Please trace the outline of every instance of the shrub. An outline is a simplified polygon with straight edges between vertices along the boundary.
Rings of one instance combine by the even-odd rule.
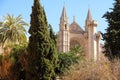
[[[111,65],[110,65],[112,73],[113,73],[115,79],[118,80],[120,79],[120,59],[114,59],[112,63],[111,61]]]
[[[24,59],[25,57],[24,58],[26,47],[17,45],[14,45],[12,49],[11,50],[10,54],[5,55],[2,57],[2,61],[0,66],[1,70],[0,72],[2,72],[0,75],[1,78],[7,80],[19,80],[24,77],[25,77],[25,73],[24,75],[25,71],[23,64],[24,64],[26,63],[22,61],[26,59]]]
[[[76,46],[72,48],[70,52],[66,53],[58,53],[59,63],[58,61],[59,65],[59,66],[56,73],[60,75],[64,75],[69,72],[70,68],[70,66],[76,64],[74,63],[79,63],[79,61],[84,60],[84,55],[82,49],[78,46]]]
[[[107,60],[100,60],[102,61],[93,62],[89,61],[83,62],[78,63],[80,64],[74,64],[76,65],[72,66],[70,71],[68,75],[64,76],[62,76],[62,80],[119,80],[120,78],[120,60],[115,60],[112,62],[111,62]]]

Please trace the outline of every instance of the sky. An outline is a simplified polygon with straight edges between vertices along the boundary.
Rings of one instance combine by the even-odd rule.
[[[113,7],[114,0],[40,0],[41,5],[44,6],[44,10],[45,9],[48,22],[48,23],[52,25],[53,29],[56,33],[59,31],[59,24],[62,11],[64,5],[65,5],[68,18],[69,18],[69,24],[71,24],[73,20],[73,16],[75,16],[76,21],[80,26],[80,27],[84,29],[86,16],[87,16],[88,9],[90,8],[92,16],[92,18],[98,22],[98,28],[97,30],[102,32],[104,33],[106,28],[108,27],[107,24],[106,20],[103,18],[102,17],[107,11],[111,11],[108,9]],[[0,22],[3,18],[3,16],[4,16],[9,13],[9,14],[17,16],[20,15],[22,15],[22,18],[28,23],[30,23],[30,15],[32,11],[33,0],[0,0]],[[29,28],[30,27],[25,28],[28,30]]]

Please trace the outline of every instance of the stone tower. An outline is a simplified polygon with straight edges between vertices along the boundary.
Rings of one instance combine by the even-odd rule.
[[[88,48],[89,58],[94,58],[92,59],[97,60],[97,43],[96,39],[97,29],[97,22],[93,20],[92,21],[92,16],[89,8],[88,11],[88,12],[86,20],[85,29],[88,33]]]
[[[99,59],[101,51],[100,53],[100,44],[101,36],[100,32],[97,32],[97,23],[96,21],[92,19],[92,17],[90,9],[88,9],[87,17],[85,23],[85,30],[82,29],[74,19],[73,22],[70,24],[68,24],[68,18],[66,12],[65,6],[64,6],[62,11],[62,15],[61,15],[59,27],[58,38],[58,51],[61,52],[68,52],[70,49],[71,48],[75,46],[76,45],[81,46],[86,55],[87,60],[88,58],[91,59],[95,60],[95,61]]]
[[[62,14],[60,20],[59,29],[60,31],[58,33],[58,48],[59,52],[68,52],[69,50],[69,41],[70,43],[69,39],[70,41],[69,36],[69,29],[68,18],[66,13],[66,9],[64,5],[62,12]]]

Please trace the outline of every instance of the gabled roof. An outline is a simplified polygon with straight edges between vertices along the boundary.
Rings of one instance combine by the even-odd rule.
[[[84,31],[74,20],[70,26],[70,32],[73,33],[83,33]]]

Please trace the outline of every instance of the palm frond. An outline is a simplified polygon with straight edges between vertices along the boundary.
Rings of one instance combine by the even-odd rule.
[[[26,28],[25,30],[24,26],[28,26],[28,24],[23,20],[21,15],[20,15],[16,17],[14,15],[6,14],[8,15],[4,16],[4,20],[5,21],[1,22],[2,26],[0,26],[0,43],[5,44],[8,42],[19,43],[23,42],[27,40],[25,33],[26,33]]]

